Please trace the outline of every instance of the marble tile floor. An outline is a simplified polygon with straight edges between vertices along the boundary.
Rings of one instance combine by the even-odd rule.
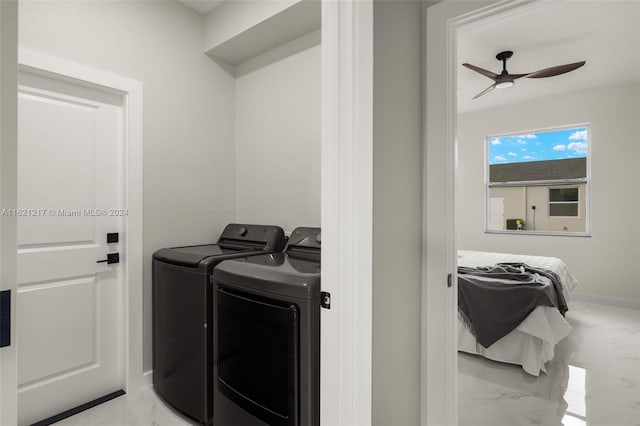
[[[458,382],[459,394],[459,425],[464,426],[488,425],[495,426],[554,425],[575,426],[640,426],[640,311],[574,301],[569,304],[570,309],[566,317],[573,327],[572,333],[556,346],[556,357],[547,364],[548,373],[536,378],[525,373],[520,367],[491,361],[476,356],[460,353]],[[155,395],[152,388],[148,387],[135,394],[123,396],[57,423],[56,426],[191,426],[195,425],[177,414]]]
[[[195,426],[200,424],[189,420],[172,409],[157,396],[150,385],[137,393],[124,395],[56,423],[55,426]]]
[[[569,303],[569,310],[565,317],[573,328],[571,334],[557,345],[554,359],[546,365],[548,373],[536,378],[525,373],[520,367],[491,361],[472,355],[460,353],[458,382],[459,394],[459,424],[465,426],[469,425],[516,426],[524,425],[565,426],[640,426],[640,310],[620,308],[574,301]]]

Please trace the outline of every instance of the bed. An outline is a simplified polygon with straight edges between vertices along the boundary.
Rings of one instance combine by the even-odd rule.
[[[549,306],[537,306],[517,327],[494,343],[487,347],[480,345],[475,336],[460,317],[458,323],[458,350],[466,353],[477,354],[492,360],[519,365],[528,373],[536,377],[542,372],[546,373],[545,364],[553,358],[555,345],[570,333],[571,327],[560,312],[558,308]],[[569,301],[569,294],[577,285],[576,279],[571,275],[566,264],[559,258],[459,250],[458,255],[458,266],[468,268],[485,267],[503,263],[525,264],[535,268],[553,272],[562,286],[562,293],[565,299]]]

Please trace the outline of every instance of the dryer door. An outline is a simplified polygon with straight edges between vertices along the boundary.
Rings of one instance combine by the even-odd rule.
[[[216,385],[219,391],[241,408],[269,425],[278,426],[293,426],[299,424],[299,308],[294,304],[260,297],[225,287],[218,286],[217,292],[218,338],[218,375]]]

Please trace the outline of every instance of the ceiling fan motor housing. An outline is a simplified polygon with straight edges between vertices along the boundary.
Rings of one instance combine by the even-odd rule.
[[[502,51],[496,55],[496,59],[502,61],[503,61],[512,57],[513,53],[513,51]]]

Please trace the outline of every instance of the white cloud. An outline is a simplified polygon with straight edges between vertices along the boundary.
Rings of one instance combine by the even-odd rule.
[[[495,138],[491,140],[490,139],[490,143],[493,145],[500,145],[501,143],[500,139],[499,138]]]
[[[500,161],[507,161],[507,157],[506,159],[505,157],[501,155],[498,155],[494,157],[495,160]]]
[[[586,154],[587,152],[587,143],[585,142],[573,142],[568,145],[568,149],[574,151],[579,154]]]
[[[558,151],[563,151],[567,149],[568,148],[564,145],[560,144],[559,145],[555,145],[553,148],[553,150]]]
[[[528,139],[533,139],[537,138],[537,136],[533,134],[528,134],[526,135],[522,135],[519,137],[523,138]]]
[[[525,145],[527,144],[527,141],[523,139],[517,139],[516,141],[518,144]]]
[[[516,156],[519,155],[513,152],[508,152],[508,155],[511,156]]]
[[[527,149],[525,148],[521,148],[521,151],[526,152],[527,152]]]
[[[524,159],[535,159],[535,157],[528,155],[521,157]]]
[[[569,140],[582,141],[586,141],[587,137],[587,131],[585,130],[580,130],[582,131],[577,131],[572,133],[569,137]]]

